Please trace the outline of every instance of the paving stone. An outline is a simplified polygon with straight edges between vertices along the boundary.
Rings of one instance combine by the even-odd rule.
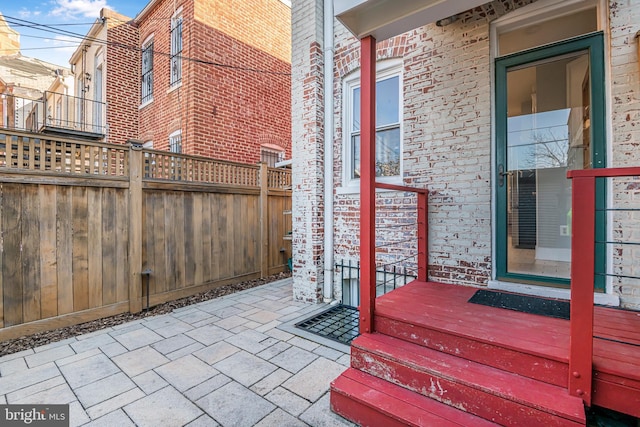
[[[89,416],[86,413],[79,402],[77,400],[70,403],[69,406],[69,415],[70,427],[76,427],[88,423],[90,420]]]
[[[255,328],[256,331],[264,333],[265,332],[274,328],[275,328],[281,324],[282,323],[277,320],[275,320],[268,323],[259,326]]]
[[[118,367],[108,358],[102,354],[97,355],[86,358],[60,367],[60,370],[69,384],[74,389],[104,378],[119,372]]]
[[[232,306],[229,306],[218,310],[213,314],[222,319],[232,316],[234,316],[243,312],[244,311],[240,308]],[[235,302],[231,302],[234,303],[235,305]]]
[[[183,334],[180,334],[175,336],[161,340],[152,344],[151,347],[165,355],[172,352],[190,345],[196,342],[194,339]]]
[[[264,332],[265,334],[280,340],[283,341],[287,341],[294,337],[294,335],[276,328]]]
[[[0,404],[7,404],[6,397],[4,395],[0,395]]]
[[[279,387],[264,396],[265,398],[292,415],[298,416],[308,408],[311,404],[311,403],[288,390],[281,387]]]
[[[179,391],[184,391],[195,386],[212,377],[218,374],[218,371],[199,359],[192,355],[188,355],[159,367],[154,371],[162,377]]]
[[[240,326],[238,326],[229,330],[229,332],[232,332],[233,334],[237,334],[247,330],[249,329],[246,326],[242,325]]]
[[[217,423],[217,422],[207,415],[205,414],[195,420],[185,426],[186,427],[217,427],[221,425]]]
[[[297,372],[309,365],[309,364],[319,357],[311,352],[293,346],[270,359],[270,362],[293,373]]]
[[[335,362],[320,357],[286,381],[282,386],[313,403],[322,396],[329,388],[330,382],[339,376],[345,369],[345,367]]]
[[[40,393],[42,392],[61,385],[66,385],[66,381],[62,375],[58,375],[54,377],[43,381],[41,381],[33,384],[10,393],[7,393],[6,396],[9,403],[14,403],[19,401],[29,396]]]
[[[345,355],[346,354],[342,352],[325,346],[319,346],[319,347],[313,350],[313,353],[326,358],[332,360],[336,361],[337,360],[341,357]]]
[[[251,390],[260,395],[263,396],[275,389],[292,376],[290,372],[280,368],[261,380],[250,387]]]
[[[0,389],[4,395],[33,385],[60,375],[60,371],[54,363],[46,363],[48,364],[38,366],[23,373],[10,375],[5,377],[0,377]]]
[[[287,305],[283,303],[276,300],[264,299],[265,300],[261,301],[258,305],[261,309],[276,313],[277,313],[279,317],[281,315],[284,313],[279,313],[279,311],[284,309],[288,306]]]
[[[106,333],[103,333],[89,338],[83,339],[70,344],[71,348],[77,353],[85,352],[92,349],[101,347],[115,342],[115,339]]]
[[[112,398],[136,387],[136,384],[123,373],[119,372],[115,374],[79,388],[75,388],[74,391],[79,400],[86,409],[99,403]]]
[[[303,338],[295,336],[289,340],[288,339],[288,343],[304,349],[310,351],[312,351],[320,346],[319,344]]]
[[[161,340],[164,337],[162,337],[153,331],[144,327],[119,335],[115,336],[116,340],[129,350],[134,350],[151,344]]]
[[[231,382],[195,402],[196,404],[205,410],[212,418],[225,427],[248,426],[252,426],[275,409],[274,405],[258,395],[243,387],[239,384],[235,382]]]
[[[143,426],[147,426],[180,427],[200,417],[203,413],[199,408],[172,387],[166,387],[124,407],[126,414],[133,420],[136,425]]]
[[[175,360],[180,358],[186,355],[192,354],[194,352],[204,348],[205,347],[202,343],[198,342],[194,342],[194,343],[188,346],[167,354],[166,357],[171,360]]]
[[[230,378],[222,374],[219,374],[184,392],[184,395],[192,401],[195,401],[212,392],[216,390],[231,381],[233,381]]]
[[[113,342],[115,343],[108,344],[104,346],[100,347],[103,353],[109,357],[114,357],[121,354],[126,353],[128,350],[118,342]]]
[[[247,387],[259,381],[278,368],[272,364],[244,351],[242,351],[232,355],[221,361],[213,365],[216,369]]]
[[[224,329],[217,326],[211,324],[194,329],[186,333],[186,335],[200,342],[206,346],[213,344],[213,343],[221,341],[231,336],[232,334]]]
[[[218,316],[212,316],[211,314],[201,310],[197,310],[193,310],[188,312],[180,313],[179,315],[175,315],[175,317],[186,323],[193,325],[199,322],[205,321],[209,321],[208,323],[218,320]]]
[[[18,358],[10,360],[0,363],[0,376],[3,377],[29,369],[27,365],[24,358]]]
[[[260,343],[269,337],[253,330],[247,330],[231,336],[225,339],[225,341],[248,352],[255,354],[264,350],[268,347]]]
[[[10,354],[0,357],[0,363],[2,363],[19,358],[21,358],[35,353],[32,349],[28,349],[22,351]]]
[[[84,333],[75,337],[77,341],[80,341],[88,339],[93,338],[100,335],[107,335],[114,330],[111,326],[106,328],[101,329],[91,332]]]
[[[76,354],[72,348],[68,345],[61,345],[42,351],[36,352],[35,354],[29,355],[24,358],[27,365],[31,368],[51,362],[61,358],[67,357]]]
[[[304,307],[289,305],[283,303],[282,305],[284,306],[283,308],[277,311],[279,314],[284,315],[289,315],[297,312],[299,311]]]
[[[76,400],[76,397],[68,385],[65,383],[22,398],[14,401],[8,398],[9,403],[26,404],[38,404],[42,403],[51,404],[68,404]]]
[[[256,355],[262,358],[268,360],[277,355],[281,353],[291,347],[290,345],[284,342],[278,341],[274,344]]]
[[[113,360],[130,378],[169,362],[167,358],[151,347],[144,347],[139,349],[119,355],[113,358]]]
[[[245,328],[254,330],[262,324],[254,321],[247,321],[246,323],[241,326]]]
[[[247,323],[247,319],[239,316],[231,316],[222,319],[214,323],[215,325],[228,330]]]
[[[303,427],[308,426],[307,424],[289,414],[283,410],[278,408],[272,412],[255,425],[254,427],[272,427],[276,426],[281,427]]]
[[[85,425],[85,427],[115,427],[113,426],[122,427],[135,427],[134,423],[122,409],[119,409],[115,411],[107,414]]]
[[[350,367],[351,359],[350,354],[344,354],[344,355],[337,359],[336,362],[346,367]]]
[[[129,322],[114,326],[113,331],[109,333],[112,337],[114,337],[144,328],[143,324],[142,326],[143,319],[142,319],[131,322]]]
[[[164,379],[152,370],[150,370],[143,373],[132,378],[132,379],[141,390],[147,395],[167,386],[168,384]]]
[[[356,427],[356,425],[348,421],[330,410],[329,392],[327,392],[315,403],[299,417],[303,421],[311,426],[318,427]]]
[[[34,348],[35,353],[48,351],[52,349],[69,345],[77,341],[76,337],[71,337],[69,338],[54,342]]]
[[[71,356],[56,360],[55,363],[60,367],[72,363],[97,355],[102,354],[101,350],[97,348],[93,348],[86,351],[75,354]]]
[[[256,322],[260,324],[265,324],[270,322],[276,320],[282,315],[271,311],[262,310],[256,313],[245,317],[247,319]]]
[[[205,302],[198,304],[198,309],[203,311],[217,316],[220,311],[228,307],[232,306],[237,303],[233,300],[225,299],[227,300],[221,299],[216,299],[211,301]]]
[[[219,341],[221,342],[216,343],[197,351],[193,353],[196,357],[211,365],[220,361],[231,355],[240,351],[240,349],[224,341]]]
[[[134,388],[111,399],[107,400],[85,410],[91,419],[96,419],[136,401],[137,401],[146,396],[139,388]]]
[[[188,331],[194,328],[193,326],[185,322],[175,318],[171,317],[166,317],[166,321],[161,324],[163,326],[158,327],[153,331],[165,338],[171,337]]]
[[[253,304],[259,302],[263,300],[263,297],[247,294],[246,295],[242,295],[236,298],[235,297],[236,301],[240,302],[244,304]]]

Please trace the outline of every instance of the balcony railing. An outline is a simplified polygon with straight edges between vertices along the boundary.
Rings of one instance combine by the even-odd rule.
[[[4,129],[34,132],[40,132],[59,133],[67,135],[80,135],[101,138],[106,135],[106,107],[105,103],[88,99],[52,92],[46,92],[40,99],[30,99],[4,93],[0,107],[2,118],[0,124]]]

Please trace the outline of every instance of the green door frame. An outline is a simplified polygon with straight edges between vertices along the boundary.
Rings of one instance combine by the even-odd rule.
[[[581,36],[565,41],[552,44],[497,58],[495,64],[496,151],[494,185],[496,189],[496,226],[496,279],[500,280],[566,287],[570,287],[570,279],[511,273],[507,271],[507,251],[508,247],[507,218],[507,185],[499,186],[500,178],[499,165],[507,165],[507,73],[510,68],[525,65],[557,56],[580,52],[589,52],[589,63],[591,94],[591,122],[590,133],[592,164],[594,168],[602,168],[606,166],[605,98],[604,89],[604,35],[600,32]],[[606,202],[605,186],[603,182],[597,183],[596,205],[597,213],[596,220],[596,242],[605,242],[606,232],[604,210]],[[606,252],[603,244],[596,244],[595,265],[596,277],[595,288],[601,290],[605,288],[605,276]]]

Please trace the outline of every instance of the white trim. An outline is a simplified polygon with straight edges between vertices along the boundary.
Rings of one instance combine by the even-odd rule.
[[[496,290],[519,293],[520,294],[537,296],[567,300],[570,300],[570,289],[558,288],[518,283],[490,280],[487,288]],[[620,306],[620,299],[618,295],[606,293],[594,293],[594,300],[595,304],[605,305],[615,307]]]
[[[183,151],[182,130],[180,129],[169,134],[168,138],[169,148],[169,152],[176,154],[181,154],[184,152]],[[172,148],[172,139],[176,139],[179,135],[180,139],[180,142],[179,140],[180,147],[180,151],[173,151]]]
[[[346,189],[355,189],[355,192],[359,192],[360,179],[352,179],[350,167],[352,158],[351,151],[351,135],[350,126],[352,119],[352,107],[353,105],[351,95],[354,90],[360,87],[360,70],[358,69],[343,79],[342,90],[342,110],[343,114],[342,139],[342,187],[340,187],[342,194],[352,192]],[[400,137],[400,175],[388,177],[377,177],[376,181],[388,183],[401,184],[403,173],[404,142],[403,125],[404,118],[403,61],[400,57],[377,62],[376,67],[376,82],[385,79],[398,76],[399,82],[399,100],[398,113]]]

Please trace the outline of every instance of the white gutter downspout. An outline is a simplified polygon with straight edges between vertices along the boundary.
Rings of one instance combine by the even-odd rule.
[[[333,90],[334,80],[333,76],[334,58],[334,31],[333,0],[324,0],[324,24],[323,28],[324,42],[324,130],[324,197],[325,201],[324,216],[324,279],[323,294],[324,302],[329,302],[333,300],[334,228],[333,208],[334,204],[333,187],[333,135],[334,131],[333,112],[334,108],[333,97]]]

